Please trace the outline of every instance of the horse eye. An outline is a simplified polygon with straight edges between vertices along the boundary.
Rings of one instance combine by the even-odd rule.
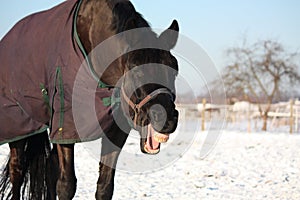
[[[138,78],[141,78],[145,75],[141,72],[138,72],[137,75]]]
[[[132,71],[135,77],[137,78],[141,78],[145,75],[144,74],[142,71],[138,70],[134,70]]]

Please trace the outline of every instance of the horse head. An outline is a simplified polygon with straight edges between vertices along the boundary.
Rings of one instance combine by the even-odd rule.
[[[177,21],[175,19],[170,27],[158,36],[148,28],[140,29],[129,34],[126,38],[130,50],[122,58],[124,65],[124,77],[121,88],[121,106],[125,115],[134,128],[140,132],[141,138],[141,148],[142,152],[150,154],[155,154],[159,152],[160,144],[167,141],[170,133],[174,132],[177,126],[178,118],[178,112],[175,107],[175,100],[176,96],[175,85],[175,79],[178,73],[178,64],[176,59],[170,52],[174,47],[177,42],[179,29]],[[130,22],[127,24],[134,24],[134,22]]]

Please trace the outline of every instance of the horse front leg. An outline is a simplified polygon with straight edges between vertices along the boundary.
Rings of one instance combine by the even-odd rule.
[[[77,180],[75,175],[74,158],[74,144],[69,144],[63,145],[57,144],[57,149],[59,164],[59,175],[56,187],[56,190],[59,200],[70,200],[74,197],[76,190],[76,186]]]
[[[124,145],[128,136],[128,134],[123,132],[119,130],[119,131],[115,132],[111,135],[105,136],[107,137],[102,138],[102,142],[101,159],[99,169],[99,176],[97,184],[96,200],[108,200],[112,199],[114,187],[114,182],[115,170],[117,162],[117,160],[122,148]]]
[[[9,143],[10,151],[9,170],[9,174],[10,180],[12,184],[12,196],[11,200],[19,200],[20,198],[20,193],[21,187],[23,183],[25,174],[24,171],[24,161],[24,148],[26,141],[24,140],[20,140],[20,141]]]

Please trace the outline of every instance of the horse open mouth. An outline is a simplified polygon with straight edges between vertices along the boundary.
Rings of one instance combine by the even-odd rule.
[[[161,143],[165,143],[168,141],[169,137],[169,135],[160,133],[154,130],[154,129],[150,123],[147,127],[143,128],[143,134],[142,132],[143,137],[141,140],[141,150],[143,153],[150,154],[155,155],[153,154],[158,154],[160,151],[160,145]]]

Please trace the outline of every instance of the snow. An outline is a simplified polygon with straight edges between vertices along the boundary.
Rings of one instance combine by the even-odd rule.
[[[196,127],[193,138],[188,140],[183,137],[191,135],[194,130],[182,129],[182,126],[177,133],[171,136],[171,140],[162,146],[161,154],[154,156],[148,156],[140,154],[138,135],[134,133],[130,136],[124,148],[124,153],[132,156],[133,161],[121,156],[120,164],[116,173],[115,182],[114,200],[141,199],[162,199],[167,200],[180,199],[235,199],[239,200],[266,199],[300,199],[300,133],[291,135],[285,132],[258,132],[248,133],[244,131],[231,131],[227,128],[221,131],[217,143],[209,154],[205,157],[200,157],[200,151],[206,141],[206,137],[210,132],[201,132]],[[75,199],[94,199],[98,174],[98,164],[97,153],[88,150],[88,143],[76,144],[75,160],[78,183]],[[6,159],[8,152],[8,145],[2,145],[0,149],[0,159],[3,164]],[[153,165],[143,171],[147,158],[152,162],[160,162],[160,165]],[[163,158],[169,160],[163,163]],[[173,150],[170,146],[176,147]]]

